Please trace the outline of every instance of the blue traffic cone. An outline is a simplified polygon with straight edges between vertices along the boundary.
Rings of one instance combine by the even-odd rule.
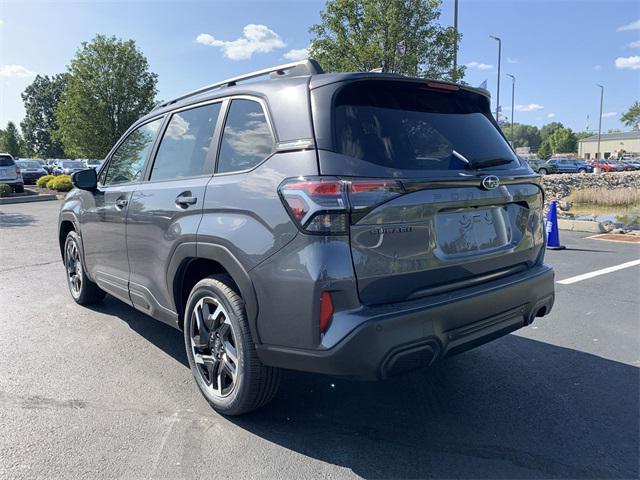
[[[566,249],[566,247],[560,244],[558,224],[557,217],[557,201],[553,200],[550,204],[546,223],[547,243],[547,249],[556,250]]]

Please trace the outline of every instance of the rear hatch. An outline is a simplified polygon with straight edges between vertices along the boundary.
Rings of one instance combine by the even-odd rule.
[[[14,160],[10,156],[4,155],[0,155],[0,180],[15,180],[18,176],[18,170]]]
[[[544,241],[542,215],[543,198],[537,175],[513,153],[491,116],[488,97],[479,92],[447,84],[412,80],[366,78],[320,86],[312,90],[312,98],[320,174],[341,179],[347,186],[350,214],[349,237],[360,298],[364,304],[390,303],[435,295],[524,271],[540,260]]]

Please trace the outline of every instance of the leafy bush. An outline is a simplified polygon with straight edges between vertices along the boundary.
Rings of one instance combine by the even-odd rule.
[[[72,189],[73,187],[70,176],[68,175],[59,175],[50,180],[46,184],[47,188],[58,191],[62,192],[66,192]]]
[[[39,187],[45,187],[49,180],[51,180],[56,177],[55,176],[50,174],[41,177],[36,181],[36,185]]]
[[[0,184],[0,197],[4,197],[10,195],[12,191],[10,185],[4,184]]]

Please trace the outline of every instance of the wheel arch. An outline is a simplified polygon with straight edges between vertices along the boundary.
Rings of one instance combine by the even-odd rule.
[[[70,231],[75,231],[80,237],[81,235],[78,226],[77,220],[74,214],[70,212],[63,212],[60,217],[59,225],[58,238],[61,257],[64,257],[64,247],[65,241],[67,236]]]
[[[219,245],[204,243],[199,243],[190,242],[179,245],[175,250],[169,266],[168,277],[169,284],[178,316],[178,328],[183,329],[184,311],[189,293],[195,284],[203,278],[217,274],[227,274],[243,299],[253,341],[260,344],[256,325],[258,308],[256,294],[251,280],[246,270],[227,248]]]

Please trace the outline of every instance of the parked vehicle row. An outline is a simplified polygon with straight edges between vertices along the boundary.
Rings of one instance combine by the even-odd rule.
[[[534,159],[527,160],[530,167],[536,172],[543,175],[561,173],[592,173],[596,167],[605,172],[614,172],[640,170],[640,161],[634,160],[615,161],[607,160],[598,160],[584,161],[576,159],[564,158],[555,158],[546,161],[542,160]]]
[[[556,158],[545,161],[543,160],[528,160],[530,167],[536,172],[542,175],[560,173],[593,173],[593,166],[583,161],[574,159],[564,158]]]

